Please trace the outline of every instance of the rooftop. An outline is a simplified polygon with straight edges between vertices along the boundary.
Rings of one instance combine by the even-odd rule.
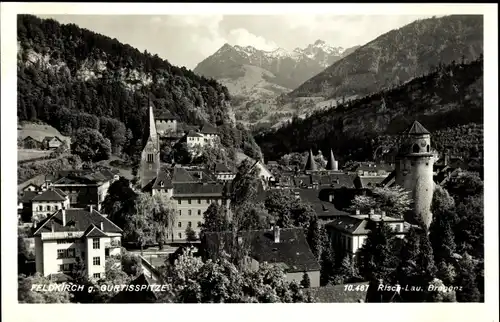
[[[306,240],[303,228],[287,228],[285,229],[280,229],[280,239],[279,243],[275,243],[273,230],[260,230],[239,232],[238,235],[243,238],[243,243],[249,245],[249,255],[260,263],[265,262],[282,265],[285,267],[287,272],[293,272],[316,271],[320,270],[320,266],[313,254]],[[204,241],[207,248],[219,246],[219,242],[224,241],[224,245],[229,245],[232,238],[232,232],[226,232],[214,233],[206,233]]]
[[[81,209],[66,209],[66,225],[63,227],[63,221],[62,210],[58,210],[57,212],[40,222],[34,233],[34,236],[41,236],[42,233],[47,232],[52,232],[52,223],[54,226],[54,232],[84,232],[92,226],[100,227],[100,223],[103,222],[103,233],[120,233],[123,231],[112,222],[94,209],[92,212]]]
[[[67,195],[59,189],[49,189],[40,193],[36,193],[36,195],[32,197],[31,201],[45,202],[54,201],[65,201]]]
[[[430,132],[417,121],[414,121],[412,125],[402,133],[412,135],[417,135],[430,134]]]

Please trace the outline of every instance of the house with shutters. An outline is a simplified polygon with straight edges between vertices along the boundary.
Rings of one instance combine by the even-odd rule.
[[[81,261],[85,272],[89,278],[98,279],[105,276],[105,265],[110,256],[119,255],[121,251],[122,230],[99,212],[91,207],[87,210],[83,209],[60,209],[38,224],[34,228],[36,271],[45,276],[71,273],[77,261]]]

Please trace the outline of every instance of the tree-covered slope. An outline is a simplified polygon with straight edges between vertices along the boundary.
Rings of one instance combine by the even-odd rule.
[[[295,118],[287,125],[276,130],[262,133],[256,136],[256,141],[260,145],[266,160],[275,160],[286,153],[320,149],[325,153],[332,147],[336,157],[342,161],[348,159],[363,160],[372,158],[374,150],[381,144],[380,136],[393,135],[403,130],[415,120],[419,121],[431,132],[452,128],[443,135],[438,135],[433,139],[436,147],[449,149],[454,140],[458,146],[464,139],[463,134],[470,131],[452,130],[453,127],[472,123],[483,124],[483,63],[482,55],[477,60],[468,63],[452,64],[446,66],[438,65],[432,73],[415,79],[401,86],[340,105],[338,107],[315,113],[303,120]],[[462,148],[452,149],[459,153],[464,152]]]
[[[178,116],[183,123],[197,125],[208,122],[218,126],[224,144],[229,147],[241,148],[245,143],[242,138],[252,138],[240,127],[236,128],[232,114],[229,94],[226,88],[214,80],[199,76],[184,68],[173,66],[169,62],[147,52],[142,53],[131,46],[72,24],[64,25],[50,19],[43,19],[30,15],[18,15],[18,121],[38,119],[50,124],[66,135],[73,135],[78,128],[85,127],[97,129],[110,140],[115,151],[122,150],[130,155],[136,154],[142,147],[141,141],[148,123],[148,100],[155,108],[155,114],[167,110]],[[246,142],[246,146],[251,145],[258,155],[258,148],[254,142]]]
[[[354,95],[361,97],[401,84],[417,76],[427,74],[436,67],[439,63],[448,64],[453,61],[470,60],[476,59],[483,51],[483,17],[479,15],[452,15],[436,18],[418,20],[403,27],[386,33],[363,46],[351,54],[339,60],[319,74],[313,77],[287,95],[289,98],[298,97],[315,97],[334,98],[348,97]]]

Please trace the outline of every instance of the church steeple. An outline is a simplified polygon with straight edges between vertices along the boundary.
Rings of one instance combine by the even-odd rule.
[[[334,171],[338,171],[338,161],[335,160],[334,155],[332,150],[330,150],[330,155],[328,159],[327,168],[327,170]]]
[[[314,156],[311,149],[309,152],[309,153],[305,168],[305,171],[317,171],[318,169],[316,163],[314,159]]]
[[[159,150],[159,143],[158,136],[156,128],[154,115],[153,110],[153,108],[150,104],[149,106],[149,138],[153,143],[154,147]],[[148,102],[149,104],[149,100],[148,98]]]

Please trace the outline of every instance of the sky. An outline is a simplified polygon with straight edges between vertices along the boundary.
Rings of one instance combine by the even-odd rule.
[[[142,51],[146,50],[167,60],[174,65],[185,66],[190,69],[194,69],[198,63],[214,53],[227,42],[231,45],[250,46],[263,50],[272,50],[279,47],[289,50],[303,48],[319,39],[323,40],[332,46],[348,48],[357,45],[363,45],[384,33],[401,27],[418,19],[428,18],[432,16],[412,15],[319,15],[315,14],[293,15],[212,15],[50,15],[37,15],[43,18],[52,18],[62,23],[74,23],[80,26],[126,43]]]

